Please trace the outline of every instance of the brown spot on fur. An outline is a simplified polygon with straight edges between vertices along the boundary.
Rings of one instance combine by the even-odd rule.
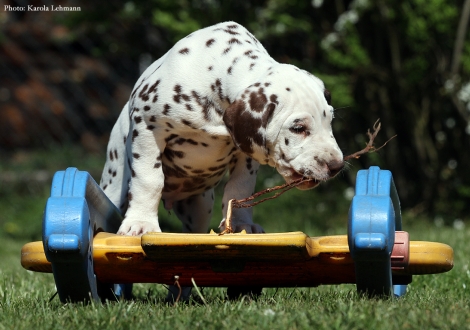
[[[170,111],[171,107],[169,104],[165,104],[164,107],[163,113],[164,115],[168,115],[169,111]]]
[[[171,135],[165,138],[165,142],[167,142],[167,143],[171,140],[179,136],[175,134],[171,134]]]
[[[223,31],[229,34],[234,35],[239,35],[239,33],[231,30],[232,29],[224,29]]]
[[[215,86],[217,87],[218,97],[221,99],[219,100],[223,100],[224,98],[222,91],[222,84],[220,80],[221,79],[216,79]]]
[[[241,44],[242,44],[238,39],[234,38],[231,39],[227,42],[230,44],[235,44],[235,43],[240,45]]]
[[[164,154],[169,161],[173,161],[174,157],[181,158],[179,159],[184,158],[184,152],[175,150],[173,150],[167,147],[164,151]]]
[[[258,92],[254,92],[250,93],[249,105],[250,105],[251,110],[258,112],[264,111],[263,110],[266,105],[267,101],[266,95],[263,92],[263,88],[260,88]]]
[[[186,140],[185,138],[180,138],[176,140],[173,142],[176,144],[182,145]]]
[[[165,177],[169,177],[182,178],[187,177],[187,172],[183,169],[173,164],[174,168],[164,164],[163,162],[162,167]]]
[[[183,55],[185,55],[189,54],[190,50],[188,48],[184,48],[180,50],[179,53]]]
[[[251,170],[252,166],[252,158],[248,158],[250,157],[246,158],[246,166],[248,170]]]
[[[148,84],[146,84],[142,89],[139,94],[138,94],[141,99],[145,101],[148,101],[149,97],[148,96],[147,90],[148,88]]]
[[[149,84],[146,84],[142,89],[139,94],[139,97],[144,101],[148,101],[150,93],[156,93],[157,91],[157,86],[159,85],[160,81],[161,80],[157,80],[154,84],[149,87]]]
[[[173,89],[176,94],[177,95],[174,95],[173,99],[176,103],[180,103],[181,93],[181,86],[179,85],[175,85],[174,89]]]
[[[191,93],[192,97],[196,100],[197,104],[201,107],[204,115],[204,119],[207,121],[210,121],[210,111],[213,106],[212,102],[206,97],[201,97],[196,91],[192,91]],[[215,85],[212,85],[214,88],[215,91]]]
[[[193,125],[192,122],[185,119],[183,119],[182,122],[183,124],[192,128],[195,128],[191,125]]]

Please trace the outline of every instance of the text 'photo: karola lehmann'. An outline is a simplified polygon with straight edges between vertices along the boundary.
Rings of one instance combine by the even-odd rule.
[[[16,11],[18,12],[35,11],[81,11],[81,7],[77,6],[73,6],[49,5],[36,6],[32,5],[24,6],[18,6],[4,5],[4,11]]]

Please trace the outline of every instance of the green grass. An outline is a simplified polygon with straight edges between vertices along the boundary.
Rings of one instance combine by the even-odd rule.
[[[415,276],[407,294],[403,298],[386,300],[364,298],[357,295],[353,285],[326,286],[315,288],[264,289],[262,296],[256,300],[246,298],[236,301],[226,301],[223,288],[205,288],[202,293],[208,305],[195,301],[189,305],[179,304],[175,307],[164,304],[165,288],[160,284],[139,284],[134,287],[135,301],[103,304],[61,304],[57,297],[49,302],[55,291],[52,275],[28,272],[20,267],[19,253],[22,243],[11,239],[3,240],[0,250],[2,257],[0,267],[0,329],[73,329],[127,329],[132,328],[153,329],[181,329],[186,328],[217,329],[243,329],[247,328],[272,329],[303,329],[307,328],[334,329],[470,329],[470,301],[469,297],[470,275],[468,257],[470,250],[466,243],[470,238],[470,230],[457,230],[451,227],[433,228],[423,222],[408,226],[412,239],[438,241],[453,245],[455,253],[455,268],[446,274]]]
[[[224,288],[205,288],[202,292],[207,305],[196,299],[189,304],[169,306],[164,303],[166,287],[156,284],[136,284],[134,288],[135,300],[124,302],[80,304],[61,304],[57,296],[50,300],[56,292],[52,275],[25,271],[20,264],[20,248],[27,241],[40,239],[42,209],[47,198],[50,182],[40,183],[16,182],[6,185],[4,180],[0,184],[0,305],[0,329],[184,329],[189,328],[212,329],[401,329],[470,329],[470,285],[469,254],[470,228],[445,226],[437,227],[433,222],[404,215],[404,229],[410,232],[411,239],[442,242],[453,246],[455,255],[454,270],[444,274],[415,276],[407,294],[402,299],[366,299],[357,295],[353,285],[324,286],[316,288],[267,288],[257,300],[246,298],[234,301],[227,301]],[[332,198],[327,190],[336,190],[341,197],[347,186],[342,178],[313,192],[290,191],[278,199],[260,205],[255,211],[256,220],[270,232],[302,230],[312,236],[346,233],[347,210],[349,206],[348,198]],[[39,169],[50,172],[70,166],[88,170],[98,179],[102,160],[100,156],[86,155],[80,150],[70,151],[60,150],[54,153],[32,153],[0,164],[0,170],[27,174]],[[259,182],[259,189],[263,187],[263,181],[270,185],[277,180],[272,170],[264,169]],[[167,230],[175,231],[179,229],[178,220],[166,214],[162,217]],[[215,216],[211,225],[214,229],[220,220]],[[220,213],[220,196],[214,213]],[[62,151],[66,157],[56,156]]]

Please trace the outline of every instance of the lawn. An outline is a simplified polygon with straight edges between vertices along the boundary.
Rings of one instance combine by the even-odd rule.
[[[97,180],[102,160],[100,156],[83,156],[78,150],[73,156],[59,157],[47,154],[28,154],[1,165],[1,172],[28,178],[41,169],[46,180],[37,180],[33,183],[17,179],[6,185],[5,175],[0,183],[0,209],[0,240],[0,329],[177,329],[190,328],[213,329],[304,329],[308,328],[325,329],[470,329],[470,285],[469,254],[470,229],[458,220],[454,222],[416,218],[410,214],[404,213],[404,229],[410,232],[411,239],[442,242],[453,246],[455,255],[454,269],[448,273],[436,275],[414,276],[407,295],[399,299],[367,299],[357,295],[353,285],[326,286],[315,288],[266,288],[258,299],[243,298],[233,301],[227,301],[224,288],[206,288],[201,291],[206,304],[198,297],[188,304],[167,305],[163,302],[166,292],[165,286],[154,284],[137,284],[134,288],[135,300],[123,302],[80,304],[61,304],[57,296],[52,275],[25,271],[20,264],[20,248],[28,241],[40,239],[41,215],[47,196],[51,172],[72,165],[89,170]],[[345,234],[349,193],[347,180],[339,178],[338,182],[314,192],[291,191],[276,200],[262,204],[255,211],[256,220],[270,232],[301,230],[312,236],[336,234]],[[269,168],[261,174],[260,185],[278,184],[278,179]],[[173,215],[164,215],[165,230],[177,231],[179,226]],[[328,189],[337,189],[341,198],[331,199],[331,194],[321,194]],[[211,225],[214,229],[219,221],[216,217]],[[215,213],[220,212],[220,204]]]
[[[19,263],[19,251],[22,245],[18,240],[4,239],[1,249],[0,329],[62,329],[66,328],[81,329],[91,328],[100,329],[127,329],[131,328],[158,329],[189,328],[215,329],[224,328],[237,329],[248,328],[303,329],[309,327],[324,329],[466,329],[470,328],[469,295],[467,291],[470,284],[470,272],[468,268],[468,258],[469,250],[466,243],[470,238],[470,231],[451,228],[431,228],[422,223],[410,228],[411,238],[444,242],[453,245],[455,252],[455,267],[451,272],[438,275],[415,276],[407,294],[402,299],[380,300],[370,300],[358,296],[353,285],[347,285],[312,288],[265,289],[261,297],[256,300],[246,298],[236,301],[226,301],[224,289],[206,288],[202,293],[208,305],[203,304],[199,301],[187,305],[169,306],[164,303],[165,289],[162,285],[139,284],[135,286],[136,301],[102,304],[61,304],[57,297],[50,299],[56,291],[51,274],[32,273],[22,269]]]

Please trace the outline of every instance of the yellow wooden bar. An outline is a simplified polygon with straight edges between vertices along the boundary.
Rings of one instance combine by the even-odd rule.
[[[355,283],[354,263],[350,255],[346,235],[314,237],[309,237],[301,232],[270,234],[231,234],[220,236],[216,234],[185,234],[151,233],[141,237],[123,236],[103,232],[95,235],[93,242],[94,271],[99,281],[113,283],[160,283],[173,284],[175,274],[180,276],[180,285],[191,285],[191,278],[195,279],[197,284],[203,286],[253,285],[270,286],[314,286],[325,284]],[[416,275],[440,273],[451,270],[453,266],[453,249],[448,245],[432,242],[410,241],[410,264],[402,270],[393,270],[394,275]],[[32,242],[23,246],[21,260],[22,266],[26,269],[39,272],[52,272],[51,264],[46,260],[42,242]]]

